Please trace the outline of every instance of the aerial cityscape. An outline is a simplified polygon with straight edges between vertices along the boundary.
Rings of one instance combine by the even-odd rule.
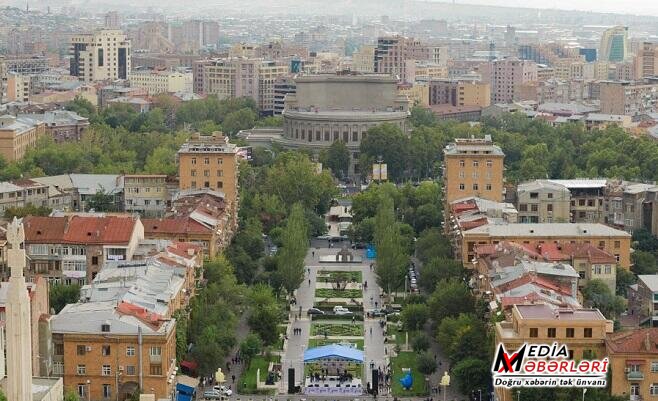
[[[424,401],[658,401],[658,3],[648,0],[505,1],[501,0],[197,0],[177,2],[170,0],[8,0],[0,4],[0,401],[328,401],[351,400]]]

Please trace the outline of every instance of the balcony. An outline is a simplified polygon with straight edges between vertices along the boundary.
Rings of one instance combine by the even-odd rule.
[[[637,381],[644,380],[644,376],[642,372],[638,371],[630,371],[632,372],[627,372],[627,380],[630,381]]]
[[[162,356],[160,355],[149,355],[149,360],[150,364],[161,364],[162,362]]]

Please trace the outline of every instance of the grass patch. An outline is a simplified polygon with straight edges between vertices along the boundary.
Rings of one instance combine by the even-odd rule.
[[[315,290],[315,297],[322,298],[342,298],[351,299],[362,298],[363,294],[362,290],[354,289],[345,289],[341,290],[324,288],[320,288]]]
[[[278,362],[281,358],[277,356],[272,356],[268,359],[263,356],[256,356],[251,360],[247,369],[242,374],[240,378],[238,392],[241,394],[263,394],[274,395],[276,390],[257,390],[256,373],[259,368],[262,375],[260,379],[264,381],[267,376],[267,371],[270,362]]]
[[[323,270],[318,272],[317,282],[336,282],[337,280],[351,282],[355,282],[362,283],[362,273],[359,271],[325,271]]]
[[[413,352],[401,352],[397,357],[391,358],[392,370],[393,375],[392,384],[392,390],[393,396],[425,396],[429,394],[426,387],[425,377],[417,369],[417,354]],[[400,380],[407,374],[401,370],[404,368],[410,368],[412,373],[413,383],[410,390],[404,390],[400,382]]]
[[[337,344],[343,342],[347,342],[353,344],[355,344],[357,349],[363,350],[364,346],[364,340],[362,339],[351,340],[321,339],[309,339],[308,348],[317,347],[332,344]]]
[[[283,350],[284,342],[284,337],[287,331],[287,326],[285,325],[280,325],[277,327],[277,331],[279,334],[277,341],[273,346],[273,349],[281,351]]]
[[[363,324],[359,321],[354,324],[345,322],[346,323],[325,323],[313,322],[311,328],[311,335],[315,336],[316,335],[341,336],[363,336],[364,334]]]
[[[354,312],[363,312],[363,306],[360,302],[359,304],[343,302],[332,302],[320,301],[315,304],[315,307],[324,311],[332,312],[335,306],[342,306]]]
[[[314,321],[333,321],[340,320],[344,321],[346,318],[350,318],[354,317],[356,321],[363,321],[363,316],[360,312],[347,317],[345,316],[329,314],[323,315],[312,315],[311,320]]]

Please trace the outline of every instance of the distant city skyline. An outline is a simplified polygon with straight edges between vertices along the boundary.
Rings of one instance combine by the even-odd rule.
[[[658,2],[650,0],[631,0],[623,2],[616,0],[554,0],[550,1],[538,0],[453,0],[457,4],[480,5],[485,5],[511,7],[519,7],[543,9],[557,9],[599,12],[629,14],[634,14],[653,15],[658,16]],[[444,0],[432,0],[430,1],[451,2]]]

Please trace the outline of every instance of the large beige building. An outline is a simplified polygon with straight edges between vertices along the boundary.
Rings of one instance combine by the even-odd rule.
[[[631,82],[607,81],[599,83],[600,93],[600,103],[601,113],[617,115],[630,115],[632,116],[655,111],[655,105],[658,100],[658,83],[641,81]]]
[[[447,64],[446,55],[447,53],[445,49],[443,51],[433,46],[425,45],[418,40],[401,36],[379,37],[374,56],[374,72],[391,75],[399,80],[407,80],[407,60],[414,60],[436,62],[440,65],[445,61]]]
[[[504,154],[499,146],[495,145],[489,135],[484,138],[471,138],[467,139],[459,138],[444,148],[444,182],[446,197],[446,202],[450,203],[455,200],[472,196],[500,202],[503,198],[503,166]]]
[[[229,143],[227,138],[218,132],[210,136],[203,136],[196,134],[189,140],[182,145],[178,152],[179,176],[179,186],[181,190],[193,190],[205,188],[220,192],[224,194],[231,210],[237,210],[238,196],[238,171],[239,163],[236,145]]]
[[[10,102],[28,102],[30,99],[30,95],[31,81],[29,76],[15,73],[8,73],[6,81],[6,100]]]
[[[543,180],[538,180],[524,183],[518,185],[516,195],[516,204],[518,212],[518,222],[523,223],[561,223],[570,222],[570,203],[571,197],[569,189],[562,185]]]
[[[628,33],[628,27],[620,26],[615,26],[604,31],[602,35],[601,40],[598,57],[598,60],[614,62],[621,62],[626,60],[629,55],[630,47]]]
[[[16,161],[22,159],[28,149],[36,145],[39,138],[44,135],[46,131],[44,123],[33,119],[17,117],[10,115],[0,116],[0,155],[7,161]]]
[[[192,89],[193,77],[192,73],[188,73],[169,71],[134,71],[129,74],[130,87],[144,88],[149,95],[155,95],[163,93],[169,93],[184,92],[191,93]]]
[[[490,84],[481,82],[473,81],[447,80],[434,79],[429,82],[430,99],[429,97],[430,105],[437,105],[448,104],[454,106],[467,106],[488,107],[491,103],[491,88]]]
[[[352,54],[352,71],[360,73],[374,73],[375,69],[375,46],[371,45],[364,45],[357,51]]]
[[[495,344],[504,344],[506,350],[511,352],[517,349],[525,343],[536,344],[549,344],[554,342],[567,345],[569,352],[569,358],[577,360],[600,358],[605,355],[605,342],[607,333],[613,333],[613,322],[606,319],[598,309],[579,309],[557,308],[544,304],[529,304],[527,305],[515,305],[512,309],[511,321],[497,322],[495,328]],[[510,390],[498,386],[496,390],[497,399],[501,401],[514,401]]]
[[[658,43],[643,42],[637,52],[634,59],[635,78],[640,79],[649,77],[658,76]]]
[[[224,59],[219,59],[199,65],[203,70],[203,93],[216,95],[221,99],[240,97],[250,97],[256,102],[261,112],[266,113],[274,113],[274,84],[277,79],[289,73],[289,65],[277,62],[268,61],[258,58],[235,57]]]
[[[121,30],[102,29],[93,33],[73,35],[71,39],[72,50],[71,48],[70,74],[85,82],[91,82],[107,80],[127,79],[131,69],[131,42]]]
[[[537,65],[534,61],[513,59],[503,59],[494,61],[492,65],[491,81],[492,85],[492,99],[493,103],[510,103],[517,99],[519,95],[519,86],[533,81],[537,81]]]

